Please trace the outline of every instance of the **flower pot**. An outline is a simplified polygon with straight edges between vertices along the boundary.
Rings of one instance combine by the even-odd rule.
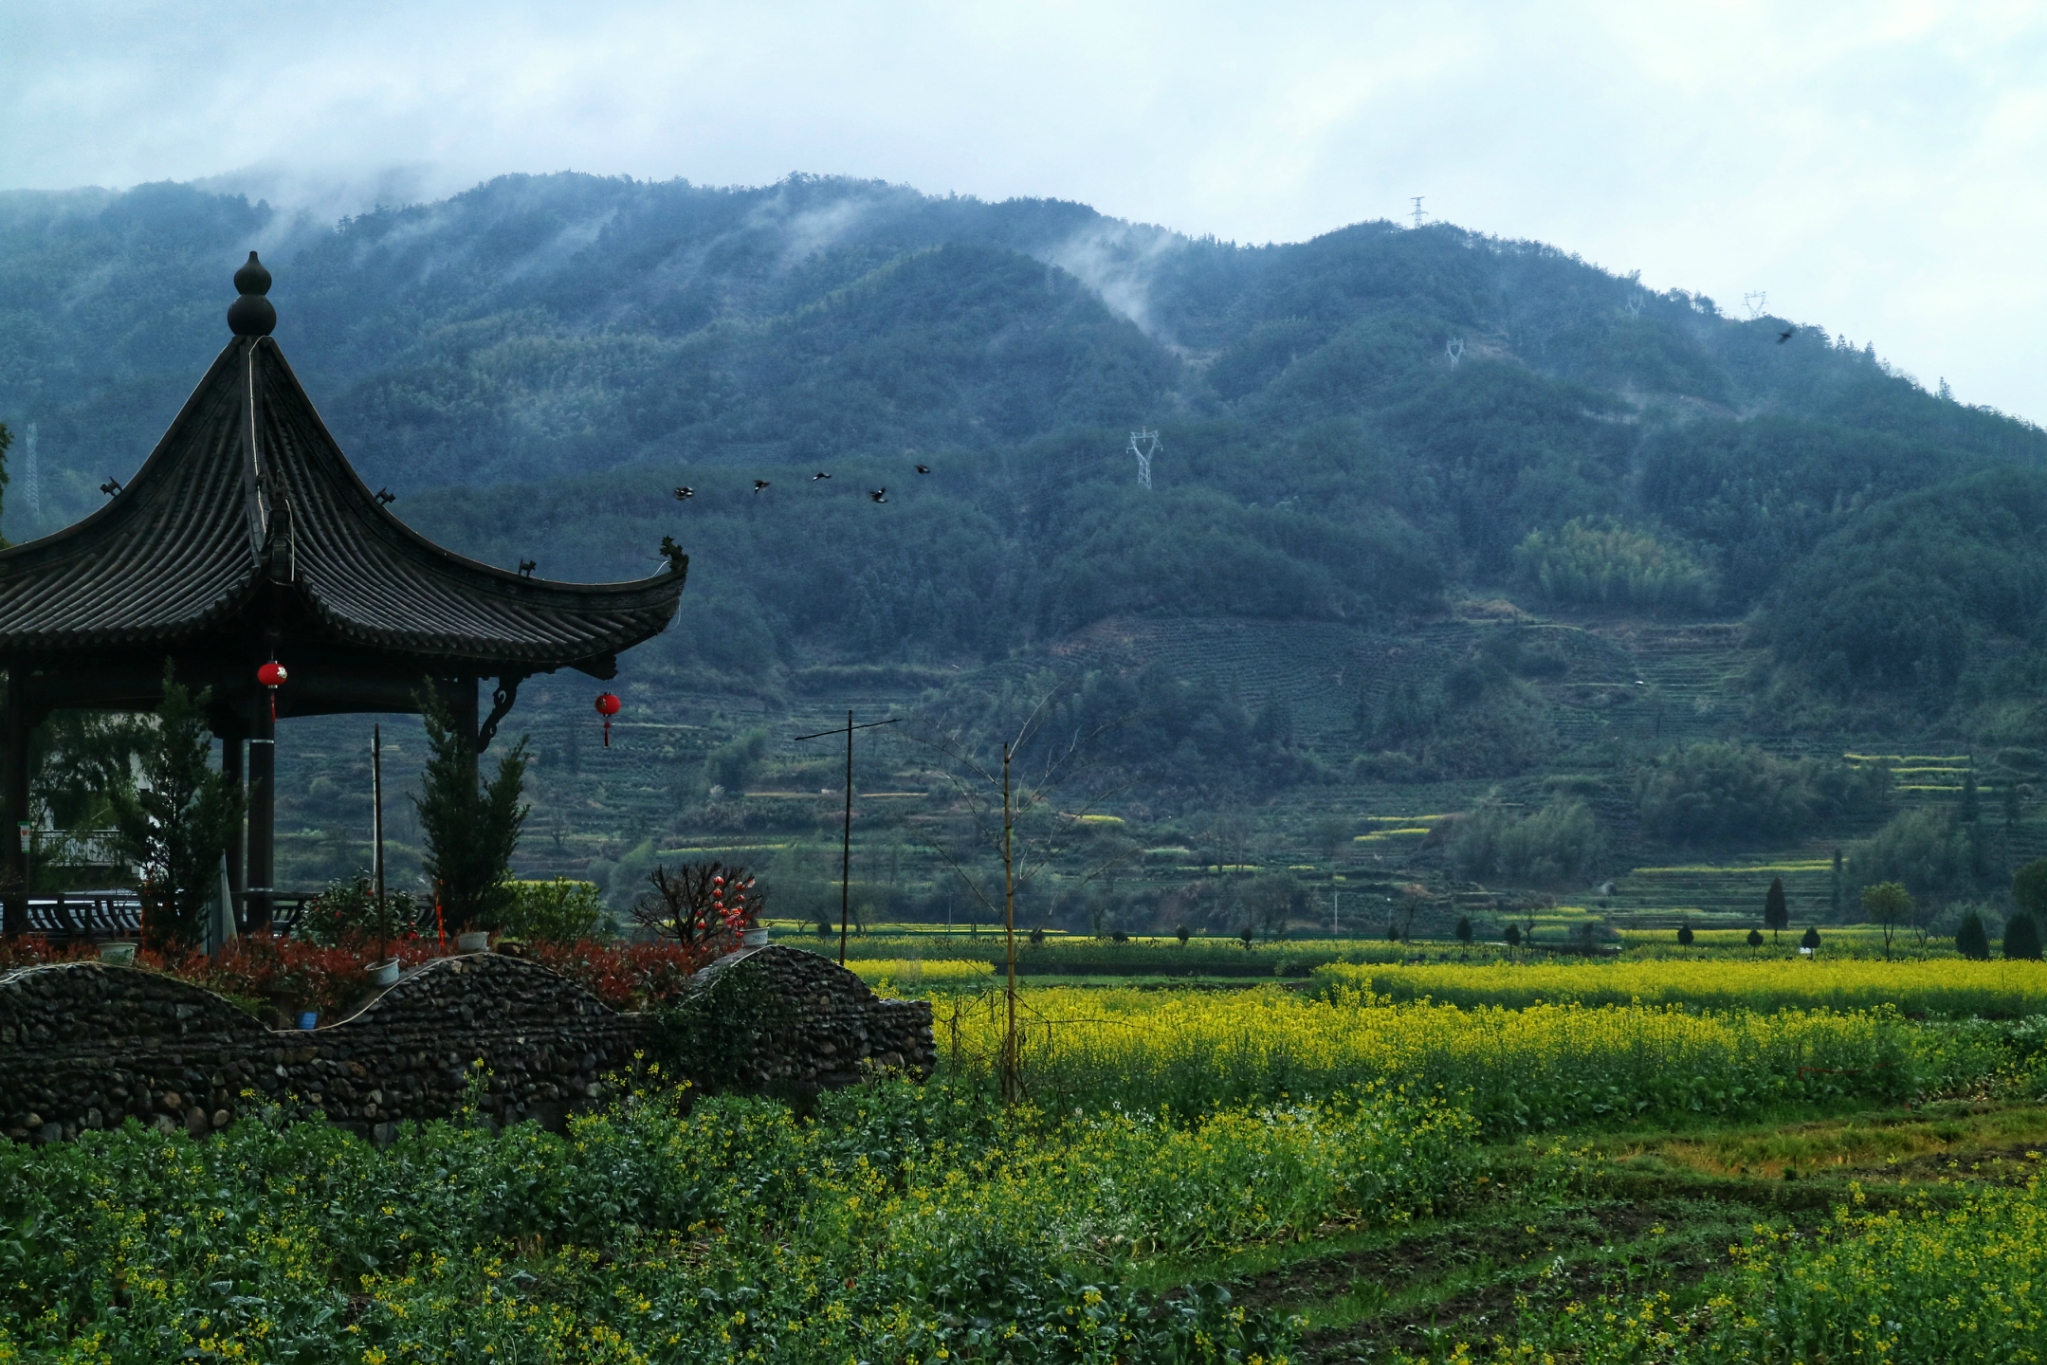
[[[750,949],[768,946],[769,942],[769,930],[762,926],[754,926],[744,930],[741,940],[741,947]]]
[[[458,934],[456,939],[458,951],[465,954],[488,951],[489,945],[489,931],[467,931]]]
[[[133,966],[137,945],[133,942],[107,942],[99,945],[99,954],[101,962],[111,965]]]
[[[389,987],[397,982],[400,971],[400,963],[396,958],[371,966],[368,970],[371,983],[378,987]]]

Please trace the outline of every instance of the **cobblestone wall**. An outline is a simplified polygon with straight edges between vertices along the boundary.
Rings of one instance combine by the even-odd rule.
[[[602,1102],[607,1076],[627,1068],[653,1038],[652,1020],[613,1011],[584,989],[544,967],[512,957],[481,954],[437,960],[410,974],[349,1018],[311,1031],[273,1031],[208,990],[143,970],[82,962],[27,968],[0,977],[0,1131],[17,1140],[52,1141],[133,1119],[198,1135],[226,1125],[254,1104],[297,1103],[320,1109],[335,1123],[382,1139],[399,1120],[448,1117],[474,1083],[481,1110],[500,1123],[531,1119],[554,1126],[570,1111]],[[684,1029],[676,1043],[724,1050],[705,1082],[749,1089],[808,1091],[857,1081],[866,1062],[928,1077],[934,1058],[928,1004],[877,1000],[857,978],[820,957],[782,946],[731,955],[698,975],[687,998],[716,1029]],[[743,1000],[744,1027],[736,1029],[715,1002]]]

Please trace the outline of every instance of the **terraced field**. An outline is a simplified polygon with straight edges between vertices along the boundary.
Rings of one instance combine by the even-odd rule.
[[[1051,650],[1065,664],[1133,669],[1160,662],[1182,677],[1211,677],[1253,709],[1274,698],[1290,707],[1300,745],[1323,761],[1327,778],[1294,786],[1276,799],[1179,813],[1105,809],[1142,849],[1116,884],[1153,900],[1222,876],[1291,870],[1304,887],[1296,931],[1308,932],[1333,894],[1358,911],[1419,879],[1439,892],[1418,929],[1446,934],[1459,913],[1489,913],[1499,897],[1446,887],[1427,831],[1484,799],[1534,808],[1562,794],[1587,801],[1601,823],[1613,889],[1563,888],[1559,895],[1617,926],[1744,925],[1755,920],[1771,875],[1783,875],[1798,924],[1830,910],[1832,852],[1871,832],[1883,816],[1848,823],[1807,845],[1726,859],[1673,855],[1643,842],[1630,765],[1675,743],[1739,735],[1755,653],[1734,624],[1517,619],[1524,649],[1551,661],[1520,681],[1554,731],[1554,749],[1538,767],[1501,776],[1385,782],[1360,765],[1359,707],[1370,715],[1396,679],[1437,677],[1498,625],[1477,615],[1448,616],[1387,634],[1341,623],[1281,623],[1226,620],[1105,622]],[[793,736],[840,725],[849,706],[863,717],[910,714],[927,688],[961,675],[957,669],[904,667],[807,669],[772,697],[690,692],[658,677],[618,684],[627,706],[606,749],[588,703],[597,683],[558,677],[529,680],[499,742],[531,736],[530,819],[517,867],[524,876],[623,877],[611,900],[622,908],[651,860],[706,856],[766,867],[813,902],[837,877],[840,753],[828,742],[796,746]],[[312,888],[369,862],[367,717],[289,721],[283,729],[280,873],[287,885]],[[858,754],[855,882],[907,891],[942,914],[948,891],[964,896],[926,836],[951,793],[923,753],[886,732],[863,738]],[[2008,785],[2047,781],[2047,760],[2027,749],[1979,755],[1864,736],[1823,751],[1891,768],[1898,806],[1956,802],[1973,767],[1984,813],[2005,837],[2000,804]],[[393,874],[403,883],[418,865],[410,801],[421,756],[416,720],[396,716],[386,726],[387,825]],[[705,756],[722,741],[753,728],[769,736],[760,790],[702,805]],[[2047,820],[2029,804],[2010,845],[2013,861],[2047,855]],[[989,665],[990,675],[1023,677],[1037,664],[1025,658]],[[1124,928],[1172,928],[1172,919],[1136,918]],[[1086,870],[1076,863],[1056,871],[1071,884]],[[962,921],[976,910],[959,898],[950,907]],[[1806,752],[1789,742],[1767,741],[1789,756]],[[1325,830],[1339,828],[1334,857]]]

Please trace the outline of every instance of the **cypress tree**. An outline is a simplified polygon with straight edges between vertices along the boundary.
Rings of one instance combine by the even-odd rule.
[[[1765,940],[1760,930],[1753,928],[1749,932],[1746,940],[1749,947],[1754,948],[1762,946]]]
[[[1764,923],[1772,932],[1773,942],[1778,933],[1788,926],[1788,906],[1781,877],[1774,877],[1767,893],[1764,915]]]
[[[466,733],[429,683],[417,696],[427,740],[427,758],[421,776],[421,792],[413,800],[422,833],[425,870],[449,931],[492,927],[508,907],[510,864],[530,808],[521,802],[529,749],[524,737],[502,756],[495,777],[480,780],[474,737]]]
[[[1957,950],[1963,957],[1975,960],[1986,960],[1990,954],[1988,935],[1979,912],[1971,910],[1964,915],[1957,929],[1955,940]]]
[[[1469,916],[1461,916],[1456,926],[1455,935],[1460,944],[1468,946],[1474,939],[1474,928]]]
[[[1802,947],[1816,951],[1820,946],[1821,938],[1816,926],[1809,926],[1802,937],[1801,942]]]
[[[2047,859],[2037,859],[2020,868],[2013,876],[2012,889],[2013,899],[2022,913],[2036,917],[2047,915]]]
[[[2003,943],[2003,954],[2008,959],[2040,960],[2042,956],[2042,945],[2038,925],[2029,914],[2017,914],[2009,921],[2006,927]]]
[[[1677,932],[1677,940],[1680,946],[1691,946],[1696,938],[1694,932],[1688,924],[1682,924]]]

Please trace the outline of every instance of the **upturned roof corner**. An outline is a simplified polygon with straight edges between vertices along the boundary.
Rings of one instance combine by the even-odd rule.
[[[326,427],[271,334],[277,314],[266,296],[271,278],[253,254],[234,279],[240,294],[228,312],[234,337],[216,358],[139,472],[106,506],[62,532],[0,551],[0,661],[86,650],[177,650],[211,637],[264,633],[309,647],[343,648],[386,657],[387,666],[437,674],[482,676],[586,666],[594,672],[665,628],[677,610],[686,560],[633,583],[575,584],[529,578],[448,552],[403,524],[363,483]]]

